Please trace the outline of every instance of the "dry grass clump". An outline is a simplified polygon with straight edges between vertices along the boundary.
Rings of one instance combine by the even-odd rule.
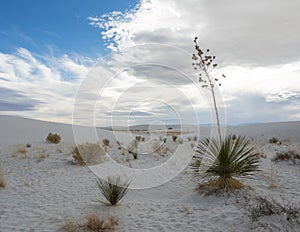
[[[294,151],[292,150],[290,150],[286,152],[281,152],[276,154],[276,156],[271,160],[275,162],[286,161],[290,160],[295,164],[296,164],[296,160],[300,160],[300,155]]]
[[[98,214],[92,213],[94,214],[87,214],[85,218],[83,223],[79,223],[78,221],[70,219],[65,221],[65,222],[62,227],[63,230],[68,232],[72,232],[89,231],[104,232],[115,231],[116,227],[119,223],[119,220],[117,216],[108,216],[104,218],[99,218]]]
[[[49,154],[48,154],[43,153],[39,155],[37,159],[37,163],[38,162],[44,161],[48,156],[49,158]]]
[[[27,152],[26,148],[24,146],[21,146],[17,147],[17,152],[22,154],[26,154]]]
[[[263,216],[278,215],[284,215],[288,221],[299,217],[299,208],[293,204],[282,204],[278,202],[273,199],[268,199],[267,197],[259,196],[255,196],[255,197],[251,199],[246,197],[244,202],[241,203],[244,208],[250,213],[250,217],[252,222],[257,221],[259,221],[259,218]]]
[[[74,147],[72,151],[71,152],[73,158],[75,162],[81,165],[87,164],[88,165],[93,165],[98,164],[104,162],[106,157],[106,153],[104,149],[100,144],[96,143],[83,143],[85,144],[80,144]]]
[[[154,143],[153,141],[152,146],[153,152],[158,154],[162,156],[165,156],[168,152],[170,149],[164,144],[166,143],[161,143],[160,141],[154,140]]]
[[[6,184],[2,170],[0,168],[0,188],[4,188],[6,185]]]
[[[47,137],[46,136],[46,141],[47,141],[51,143],[57,144],[60,143],[61,139],[61,136],[59,134],[55,134],[49,133]]]
[[[18,157],[20,154],[20,157],[18,158],[24,159],[28,159],[29,157],[28,153],[27,152],[26,147],[23,145],[17,145],[16,149],[12,154],[11,156],[14,158]]]

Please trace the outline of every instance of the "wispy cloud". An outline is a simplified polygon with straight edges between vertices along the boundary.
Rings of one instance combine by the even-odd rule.
[[[47,57],[39,58],[28,50],[24,48],[20,48],[13,54],[0,53],[0,86],[1,100],[0,105],[2,114],[11,114],[47,120],[51,120],[65,122],[71,122],[72,108],[77,89],[81,80],[85,77],[91,65],[91,60],[78,56],[74,58],[66,55],[62,57],[53,57],[50,59]],[[63,117],[59,117],[56,115],[63,115]]]

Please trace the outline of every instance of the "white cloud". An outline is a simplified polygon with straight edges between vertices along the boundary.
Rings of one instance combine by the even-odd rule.
[[[217,74],[225,73],[227,77],[223,80],[218,97],[222,97],[227,109],[229,123],[239,123],[254,121],[299,120],[300,105],[295,103],[299,97],[300,55],[297,48],[300,34],[297,30],[300,26],[299,1],[295,0],[286,1],[256,0],[247,2],[236,0],[221,1],[193,0],[141,0],[135,9],[124,12],[115,11],[100,17],[89,17],[90,24],[101,28],[103,38],[114,53],[100,62],[95,68],[89,69],[96,61],[74,54],[70,54],[58,57],[37,55],[23,48],[18,49],[15,54],[0,53],[0,86],[33,100],[34,104],[23,107],[30,110],[32,105],[36,106],[34,110],[22,111],[20,115],[43,119],[70,122],[72,111],[77,89],[80,85],[81,89],[75,103],[80,106],[77,113],[78,120],[88,120],[96,114],[98,122],[104,125],[109,122],[113,114],[118,124],[126,123],[129,115],[132,123],[150,119],[153,114],[166,120],[171,115],[170,106],[187,122],[193,122],[194,109],[196,111],[201,123],[210,123],[211,112],[208,106],[211,99],[207,98],[203,89],[196,87],[197,73],[192,68],[193,38],[198,35],[201,47],[209,48],[217,55],[220,68]],[[11,106],[5,103],[5,107]]]
[[[25,48],[19,48],[15,54],[10,54],[0,53],[0,81],[1,91],[11,93],[8,97],[2,101],[0,106],[2,114],[13,114],[27,117],[64,122],[71,122],[71,118],[74,98],[81,79],[88,73],[89,66],[79,62],[69,56],[58,57],[38,59],[38,55],[33,54]],[[18,107],[22,111],[17,111],[15,104],[16,96],[20,96],[24,99],[19,98]],[[69,77],[67,82],[66,75]],[[90,63],[89,59],[86,63]],[[21,107],[24,106],[31,106],[29,107]],[[7,107],[1,107],[2,105]]]
[[[111,49],[119,53],[113,57],[115,62],[120,62],[122,67],[130,67],[132,75],[145,80],[165,80],[175,86],[184,85],[198,110],[206,107],[202,97],[194,93],[191,81],[177,78],[165,69],[158,70],[154,65],[148,69],[142,64],[151,63],[159,64],[175,69],[196,80],[196,74],[191,67],[191,55],[193,51],[193,39],[197,34],[201,46],[208,47],[217,55],[220,68],[218,74],[226,73],[227,78],[222,81],[221,95],[226,106],[231,110],[245,113],[238,113],[241,119],[228,117],[230,123],[249,121],[277,121],[275,111],[280,111],[281,121],[284,117],[288,120],[300,120],[297,114],[293,113],[288,106],[294,104],[293,100],[299,96],[300,55],[297,50],[300,33],[295,29],[300,27],[300,17],[298,11],[300,4],[297,0],[286,1],[280,0],[276,1],[268,0],[244,2],[237,0],[224,1],[192,0],[183,1],[179,0],[141,0],[139,5],[134,9],[123,13],[117,12],[90,19],[91,24],[101,28],[103,37],[108,43]],[[254,111],[255,107],[265,107],[265,110],[255,111],[255,114],[246,113],[249,109]],[[278,106],[275,102],[284,102],[285,107]],[[182,104],[180,110],[187,110],[186,105]],[[131,67],[140,63],[142,67]],[[158,44],[171,45],[169,48]],[[176,99],[179,104],[185,101]],[[187,52],[177,52],[181,49]],[[300,106],[298,104],[296,109],[300,110]]]

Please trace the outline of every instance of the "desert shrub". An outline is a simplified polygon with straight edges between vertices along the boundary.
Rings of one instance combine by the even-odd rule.
[[[275,142],[275,144],[279,143],[279,141],[277,137],[271,137],[273,138],[269,139],[269,143],[274,144]]]
[[[0,188],[4,188],[6,185],[6,184],[2,170],[0,168]]]
[[[57,144],[60,143],[61,139],[61,136],[59,134],[55,134],[49,133],[46,139],[46,141],[50,142],[51,143]]]
[[[140,143],[136,140],[133,140],[129,145],[127,149],[129,154],[132,154],[134,159],[138,159],[138,143]]]
[[[143,143],[145,141],[145,137],[142,137],[141,140]]]
[[[124,197],[128,191],[128,188],[130,184],[130,180],[122,180],[120,176],[109,176],[106,181],[99,178],[97,182],[98,187],[101,193],[110,205],[117,205]]]
[[[275,157],[272,160],[272,161],[277,162],[282,161],[286,161],[290,160],[295,164],[296,164],[296,160],[300,160],[300,155],[294,151],[292,150],[290,150],[286,152],[281,152],[277,153]]]
[[[110,146],[110,140],[108,139],[103,139],[102,141],[104,146]]]
[[[141,142],[142,137],[140,136],[136,136],[135,140],[139,142]]]
[[[83,143],[85,144],[80,144],[72,148],[74,149],[71,152],[73,159],[80,165],[85,165],[83,164],[92,165],[101,163],[105,160],[106,154],[106,153],[104,149],[100,144],[96,143]]]
[[[256,171],[258,170],[258,159],[254,152],[254,147],[249,146],[250,142],[246,137],[239,136],[234,140],[232,140],[232,135],[228,135],[221,143],[215,138],[206,138],[200,141],[195,151],[191,167],[197,179],[203,181],[198,187],[207,187],[211,188],[212,192],[225,191],[244,188],[245,186],[235,177],[244,177],[252,175]]]
[[[98,214],[93,213],[95,214],[90,214],[86,215],[84,223],[81,223],[75,220],[70,219],[66,220],[62,227],[63,230],[68,232],[72,232],[89,231],[102,232],[115,231],[115,229],[119,222],[118,221],[118,217],[114,216],[108,216],[104,218],[99,218]]]
[[[173,142],[177,142],[176,141],[178,137],[175,135],[173,135],[172,138]]]

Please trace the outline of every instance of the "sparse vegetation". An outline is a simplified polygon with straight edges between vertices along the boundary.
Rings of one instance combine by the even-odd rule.
[[[47,154],[43,154],[45,153],[41,154],[38,156],[37,162],[38,161],[39,162],[43,161],[48,157],[50,156]]]
[[[91,214],[87,214],[85,218],[83,223],[81,223],[73,219],[69,219],[65,221],[62,227],[63,230],[67,232],[74,232],[87,231],[104,232],[115,231],[116,227],[119,223],[118,217],[114,216],[108,216],[104,218],[99,218],[99,216],[95,213]]]
[[[77,146],[75,146],[71,152],[75,162],[81,165],[87,164],[88,165],[93,165],[101,163],[105,160],[106,154],[105,150],[104,149],[100,144],[96,143],[83,143],[85,144],[80,144]]]
[[[19,146],[17,149],[17,152],[22,154],[26,154],[27,152],[26,148],[22,145],[23,146]]]
[[[123,180],[120,176],[109,176],[106,181],[99,178],[97,182],[98,187],[101,193],[105,198],[110,205],[117,205],[124,197],[128,191],[129,186],[131,181],[127,180]]]
[[[135,140],[139,142],[141,142],[142,137],[140,136],[136,136]]]
[[[4,188],[6,185],[6,184],[2,170],[0,168],[0,188]]]
[[[50,142],[51,143],[57,144],[60,143],[61,139],[61,136],[59,134],[55,134],[49,133],[46,139],[46,141]]]
[[[129,154],[132,154],[134,159],[138,159],[138,146],[139,142],[137,140],[133,140],[129,145],[127,149]]]
[[[293,150],[289,150],[286,152],[280,152],[276,154],[276,156],[271,160],[275,162],[286,161],[291,160],[295,165],[296,163],[297,162],[295,161],[300,160],[300,155],[294,151]]]
[[[267,156],[263,153],[261,153],[259,152],[255,154],[257,158],[267,158]]]
[[[269,143],[274,144],[278,144],[279,142],[278,138],[276,137],[271,137],[273,138],[269,139]]]
[[[156,140],[154,140],[152,144],[152,146],[153,152],[158,154],[162,156],[166,155],[168,153],[169,149],[165,144],[166,143],[161,143],[160,141]]]
[[[267,197],[260,196],[256,196],[252,198],[251,199],[246,197],[244,203],[243,201],[242,206],[250,213],[250,217],[252,222],[257,221],[259,221],[259,218],[263,216],[278,215],[285,215],[285,216],[288,221],[299,217],[299,208],[293,204],[282,204],[272,199],[269,200]]]
[[[110,145],[110,140],[108,139],[103,139],[102,141],[104,146],[105,146],[109,147]]]
[[[159,139],[161,141],[164,143],[166,143],[167,139],[168,138],[160,136]]]
[[[254,152],[254,147],[249,146],[250,142],[246,137],[239,136],[234,140],[232,139],[232,135],[228,135],[221,143],[215,138],[208,139],[208,138],[201,140],[197,147],[193,158],[192,169],[197,179],[203,181],[198,187],[208,187],[212,192],[225,191],[237,189],[241,189],[245,187],[236,177],[244,177],[252,175],[256,171],[258,170],[258,159]]]
[[[176,141],[178,137],[179,136],[173,135],[172,138],[173,142],[177,142]]]

